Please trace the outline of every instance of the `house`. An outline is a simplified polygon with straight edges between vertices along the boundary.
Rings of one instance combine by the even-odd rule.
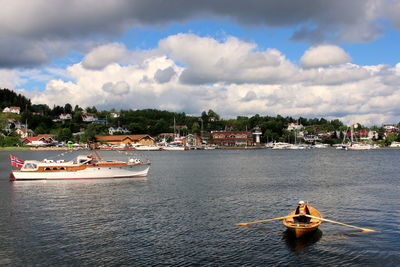
[[[83,114],[82,117],[83,122],[94,122],[98,120],[97,116],[92,114]]]
[[[361,129],[357,131],[354,131],[353,134],[353,138],[355,138],[361,140],[371,140],[374,136],[375,138],[375,134],[370,133],[370,131],[366,129]],[[349,130],[346,134],[346,138],[350,139],[352,134]],[[375,133],[377,134],[376,131]]]
[[[34,134],[32,130],[23,128],[20,128],[16,130],[16,133],[22,137],[20,138],[25,138],[29,136],[33,136]]]
[[[162,144],[166,145],[166,143],[173,141],[176,135],[177,134],[171,133],[162,133],[157,136],[157,140],[160,142],[162,142]]]
[[[110,113],[111,118],[119,118],[120,116],[120,114],[115,112],[111,112],[113,113]]]
[[[127,128],[117,127],[109,127],[108,129],[109,135],[114,135],[116,133],[122,133],[126,134],[129,133],[129,130],[125,129]]]
[[[184,137],[184,143],[186,146],[193,147],[201,146],[202,144],[202,140],[200,136],[193,134],[188,134],[188,135]]]
[[[64,114],[60,114],[59,117],[60,120],[70,120],[72,119],[72,115],[68,113],[62,113]]]
[[[96,144],[99,145],[102,143],[106,143],[112,145],[120,146],[122,147],[138,145],[154,146],[156,145],[156,141],[151,136],[144,134],[140,135],[118,135],[100,136],[96,136]]]
[[[307,135],[303,135],[305,136],[303,137],[305,142],[314,142],[319,141],[322,139],[317,135],[309,134],[305,134]]]
[[[22,128],[21,127],[21,123],[18,121],[12,118],[8,118],[6,122],[6,124],[4,128],[5,131],[10,132],[16,129]]]
[[[305,127],[301,124],[297,123],[288,123],[288,125],[287,130],[290,131],[298,131],[303,129]]]
[[[209,140],[208,143],[220,146],[236,146],[238,147],[243,146],[252,146],[253,144],[253,140],[252,133],[248,131],[213,131],[215,132],[211,132],[212,138],[212,140]]]
[[[368,140],[377,140],[379,137],[379,135],[377,131],[369,131],[368,134]]]
[[[20,114],[20,107],[15,106],[12,106],[4,108],[3,113],[11,113]]]
[[[398,128],[393,125],[383,125],[383,127],[385,131],[385,137],[389,136],[392,133],[399,133],[399,128]]]
[[[56,142],[51,135],[44,134],[33,137],[27,137],[23,138],[22,143],[29,146],[39,147],[40,146],[48,146],[55,142]]]

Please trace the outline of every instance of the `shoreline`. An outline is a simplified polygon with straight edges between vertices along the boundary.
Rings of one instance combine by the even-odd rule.
[[[78,148],[58,147],[0,147],[0,151],[71,151],[86,150],[86,148]],[[220,146],[216,149],[219,150],[240,150],[271,149],[263,146],[256,146],[240,147]],[[396,147],[382,147],[378,148],[370,149],[371,150],[400,150],[400,148]],[[109,150],[114,151],[125,151],[125,149],[104,149],[107,151]],[[141,151],[143,150],[138,150],[132,149],[129,151]],[[332,147],[328,147],[330,148],[325,148],[328,149],[332,149]],[[102,151],[102,148],[97,150]]]
[[[75,148],[59,147],[0,147],[0,151],[62,151],[83,150],[86,148]]]

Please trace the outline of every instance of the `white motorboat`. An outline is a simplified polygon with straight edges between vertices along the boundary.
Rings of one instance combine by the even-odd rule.
[[[28,160],[24,161],[21,169],[11,171],[10,176],[10,181],[33,180],[53,180],[76,179],[101,179],[124,178],[129,178],[146,177],[150,167],[150,162],[147,160],[146,162],[137,158],[130,158],[127,162],[115,160],[102,160],[100,156],[96,153],[96,156],[91,155],[79,155],[76,159],[71,161],[57,160],[49,160],[45,159],[41,161],[33,160]]]

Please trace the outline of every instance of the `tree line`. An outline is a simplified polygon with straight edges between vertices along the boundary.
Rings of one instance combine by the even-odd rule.
[[[54,105],[51,109],[47,104],[32,104],[26,97],[7,89],[0,89],[0,109],[10,106],[21,106],[21,113],[17,119],[24,123],[36,134],[54,134],[57,140],[62,141],[74,140],[84,142],[93,139],[97,135],[108,135],[108,127],[124,127],[132,134],[147,134],[154,136],[164,133],[178,132],[182,135],[196,134],[210,139],[210,132],[227,130],[232,131],[249,131],[257,127],[264,133],[261,137],[261,142],[294,140],[294,133],[287,130],[288,123],[301,123],[309,134],[315,134],[323,132],[342,131],[346,130],[346,126],[339,120],[327,120],[323,118],[302,118],[284,117],[280,115],[274,116],[262,116],[258,114],[250,117],[244,116],[228,119],[222,119],[214,110],[203,111],[200,116],[194,116],[188,115],[183,112],[172,112],[164,110],[151,109],[135,110],[121,110],[117,112],[115,109],[98,111],[95,106],[83,108],[77,105],[73,107],[69,102],[63,106]],[[97,116],[101,123],[87,123],[82,120],[82,114],[92,114]],[[57,120],[61,114],[67,114],[73,117],[69,120]],[[333,136],[331,142],[340,142],[341,136]],[[12,135],[3,131],[3,137]],[[113,113],[118,113],[119,117],[112,116]],[[359,128],[365,128],[361,124]],[[4,116],[2,116],[4,125]]]

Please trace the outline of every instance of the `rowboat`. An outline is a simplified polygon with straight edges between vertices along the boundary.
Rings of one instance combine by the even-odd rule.
[[[305,235],[313,232],[317,230],[318,226],[322,223],[322,220],[314,219],[316,218],[311,218],[310,222],[308,223],[299,223],[295,221],[295,218],[291,217],[283,219],[283,224],[286,226],[288,230],[294,234],[296,238],[299,238]],[[310,215],[322,218],[322,217],[318,210],[311,206],[312,205],[307,205],[308,209],[309,209]],[[287,216],[293,216],[295,215],[295,211],[293,211]]]

